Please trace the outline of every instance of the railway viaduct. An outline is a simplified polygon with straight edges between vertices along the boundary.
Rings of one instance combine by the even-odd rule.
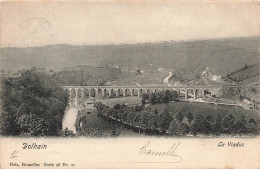
[[[187,99],[187,98],[191,97],[192,98],[203,98],[205,95],[205,93],[210,94],[212,94],[212,91],[216,90],[220,90],[222,87],[221,85],[215,86],[206,85],[204,86],[100,86],[96,85],[98,86],[62,86],[62,88],[68,92],[70,97],[82,98],[91,96],[91,92],[93,96],[99,95],[103,95],[104,97],[109,96],[109,97],[132,96],[142,97],[142,94],[145,93],[149,94],[150,93],[169,90],[170,91],[175,91],[181,96]]]

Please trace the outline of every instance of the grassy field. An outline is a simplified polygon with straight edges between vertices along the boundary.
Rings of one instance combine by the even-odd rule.
[[[227,76],[232,80],[238,82],[244,81],[244,80],[252,78],[258,75],[259,75],[259,64],[256,64],[252,65],[244,67],[241,69],[237,71],[232,73],[229,75]]]
[[[110,98],[95,100],[98,102],[102,102],[104,104],[111,106],[116,104],[120,104],[133,105],[141,104],[141,98],[137,97],[120,97],[118,98]]]
[[[159,112],[161,112],[166,109],[170,112],[173,117],[175,117],[180,110],[185,117],[188,111],[190,111],[193,115],[195,118],[195,115],[199,114],[199,113],[204,116],[211,114],[214,120],[216,118],[217,114],[221,114],[222,118],[229,114],[233,114],[236,118],[240,117],[241,115],[245,115],[247,120],[251,118],[254,118],[257,122],[259,126],[260,122],[260,113],[258,113],[252,110],[246,110],[240,107],[236,106],[215,105],[214,104],[200,103],[180,102],[172,102],[168,104],[163,104],[151,105],[151,107],[156,108],[157,108]]]

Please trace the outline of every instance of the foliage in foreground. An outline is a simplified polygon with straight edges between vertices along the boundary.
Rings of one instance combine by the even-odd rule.
[[[62,121],[65,109],[68,103],[68,98],[67,93],[60,88],[56,81],[49,77],[48,75],[34,71],[28,71],[23,73],[20,77],[16,78],[7,78],[2,80],[1,99],[2,108],[1,117],[1,130],[3,135],[11,135],[34,136],[53,135],[57,135],[62,128]]]
[[[135,106],[131,107],[124,105],[120,105],[118,104],[111,108],[107,106],[100,103],[97,103],[95,106],[97,110],[97,114],[99,118],[112,120],[116,123],[120,122],[128,128],[130,128],[136,131],[141,130],[149,134],[167,134],[176,136],[180,135],[182,136],[190,134],[195,135],[212,135],[216,136],[223,135],[255,135],[259,134],[259,130],[256,123],[255,119],[246,120],[244,116],[239,117],[235,118],[232,114],[228,114],[227,116],[223,117],[219,114],[214,118],[210,115],[205,116],[205,117],[198,113],[194,118],[191,112],[186,113],[186,116],[183,116],[182,112],[178,112],[175,117],[172,117],[170,113],[166,110],[159,113],[157,109],[153,109],[149,107],[145,107]]]

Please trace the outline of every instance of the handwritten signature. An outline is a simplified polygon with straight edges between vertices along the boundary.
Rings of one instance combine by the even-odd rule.
[[[149,141],[145,143],[144,146],[141,147],[139,153],[140,155],[157,156],[167,156],[172,157],[175,159],[171,162],[174,163],[180,163],[182,161],[182,157],[176,154],[176,151],[177,149],[180,145],[180,143],[174,143],[168,150],[164,151],[156,151],[149,148],[150,142],[151,141]]]
[[[17,151],[15,150],[12,154],[11,152],[11,157],[9,158],[13,159],[19,156],[17,156],[17,155],[19,151]]]

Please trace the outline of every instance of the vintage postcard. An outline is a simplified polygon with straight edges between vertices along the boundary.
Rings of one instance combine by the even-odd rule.
[[[5,0],[0,2],[0,113],[0,169],[69,169],[132,168],[141,169],[145,168],[212,169],[260,169],[260,62],[260,1],[232,1],[150,1],[146,0],[126,1],[73,0],[57,1],[9,1]]]

